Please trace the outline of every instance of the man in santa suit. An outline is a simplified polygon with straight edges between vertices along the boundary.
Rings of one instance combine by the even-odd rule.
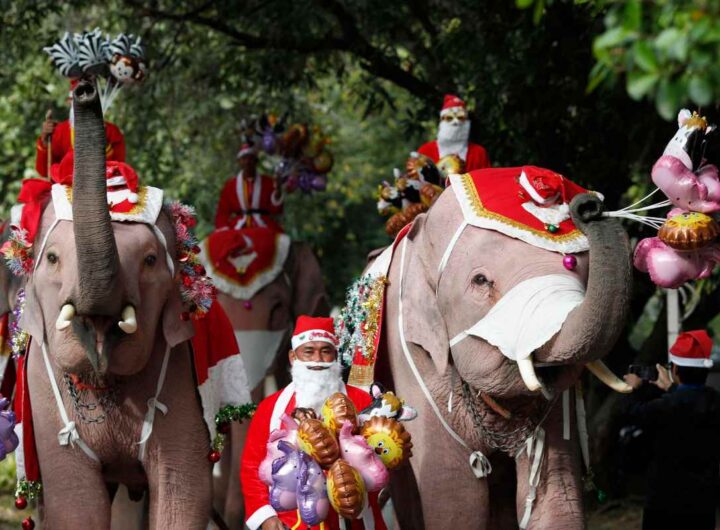
[[[490,167],[490,162],[487,152],[481,145],[469,142],[470,122],[464,101],[457,96],[448,94],[445,98],[440,114],[440,121],[438,127],[437,140],[425,143],[418,149],[419,153],[428,157],[436,163],[445,156],[454,154],[460,157],[465,163],[464,171],[468,172],[477,169]]]
[[[72,157],[74,142],[74,118],[72,112],[72,91],[67,100],[71,107],[69,119],[59,123],[53,119],[49,111],[42,127],[42,132],[36,142],[36,171],[43,177],[48,178],[48,138],[51,137],[51,163],[54,168],[59,163],[72,168],[73,162]],[[125,162],[125,143],[124,136],[116,125],[106,121],[105,125],[106,141],[106,160],[111,161]],[[71,83],[71,89],[78,83],[74,79]],[[54,175],[51,167],[51,176],[53,180],[57,180]]]
[[[232,178],[227,181],[221,193],[216,215],[215,224],[216,229],[225,227],[237,229],[246,228],[268,227],[278,231],[283,231],[280,225],[274,217],[281,215],[283,210],[283,196],[276,180],[269,176],[257,174],[257,167],[258,159],[256,147],[245,143],[237,154],[240,170],[237,176]]]
[[[319,411],[327,397],[336,392],[345,393],[360,411],[370,404],[371,396],[361,389],[344,384],[341,377],[341,367],[337,359],[336,339],[332,318],[299,316],[292,339],[292,349],[289,353],[292,375],[292,383],[280,391],[268,397],[260,403],[250,425],[242,459],[240,474],[246,509],[246,524],[252,530],[309,529],[301,520],[297,510],[277,513],[269,504],[269,487],[259,478],[258,469],[266,454],[266,447],[271,431],[280,427],[280,420],[283,413],[291,414],[296,408],[309,408]],[[377,494],[373,493],[368,495],[376,530],[386,530],[377,501]],[[324,523],[313,528],[332,530],[339,528],[338,514],[331,509]],[[361,520],[351,522],[353,530],[363,528]]]

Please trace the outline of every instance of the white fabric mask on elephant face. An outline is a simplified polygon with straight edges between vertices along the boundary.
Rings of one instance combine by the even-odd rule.
[[[500,299],[485,316],[471,327],[455,336],[450,342],[451,348],[470,335],[483,339],[497,348],[508,358],[514,361],[526,358],[552,338],[561,328],[569,313],[584,300],[585,289],[578,279],[568,275],[554,274],[532,278],[517,284]]]

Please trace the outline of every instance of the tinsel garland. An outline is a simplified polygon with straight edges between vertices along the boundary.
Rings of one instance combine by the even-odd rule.
[[[8,268],[17,276],[25,276],[32,273],[34,262],[32,255],[32,245],[27,239],[27,231],[20,228],[12,228],[9,239],[0,247],[0,251],[3,255]]]
[[[387,278],[383,275],[378,277],[362,276],[355,281],[347,291],[346,304],[336,322],[336,331],[339,341],[339,348],[341,363],[345,366],[351,365],[355,352],[359,351],[364,358],[371,359],[374,353],[375,339],[381,324],[380,320]]]
[[[15,498],[24,498],[27,500],[32,500],[36,498],[40,495],[42,488],[42,484],[38,481],[30,481],[23,479],[18,481],[15,492]]]
[[[191,230],[196,224],[195,214],[193,208],[176,201],[166,205],[172,217],[176,239],[176,256],[181,265],[179,278],[181,295],[188,309],[182,316],[186,320],[190,318],[203,318],[209,310],[216,296],[216,289],[200,261],[198,256],[200,249],[197,238]]]
[[[215,422],[217,429],[217,433],[212,443],[212,450],[220,452],[224,449],[226,436],[229,431],[229,426],[231,422],[236,421],[242,422],[243,420],[252,418],[258,406],[253,403],[248,403],[239,406],[227,405],[221,408],[215,416]]]
[[[9,343],[12,353],[13,358],[16,360],[25,353],[29,339],[29,333],[22,329],[19,323],[24,310],[25,300],[25,292],[22,288],[18,290],[16,297],[16,302],[13,308],[12,313],[13,313],[9,328]]]

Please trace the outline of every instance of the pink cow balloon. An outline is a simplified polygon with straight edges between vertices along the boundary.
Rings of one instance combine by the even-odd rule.
[[[720,246],[715,244],[693,251],[679,251],[672,248],[656,237],[641,240],[634,251],[634,264],[637,269],[650,275],[651,279],[656,285],[666,288],[678,288],[687,281],[709,277],[716,263],[720,262]]]
[[[258,471],[259,478],[268,485],[272,485],[272,465],[273,461],[285,455],[278,447],[280,441],[284,441],[296,447],[298,425],[293,418],[286,414],[282,415],[281,420],[283,427],[272,431],[269,437],[266,456],[260,464]]]
[[[717,166],[705,164],[703,158],[705,137],[713,128],[703,119],[684,109],[678,115],[679,130],[667,145],[663,154],[654,165],[651,173],[653,182],[663,191],[675,206],[691,211],[710,213],[720,210],[720,183]]]
[[[368,492],[373,492],[378,491],[385,487],[389,481],[389,472],[381,460],[362,436],[352,435],[353,426],[349,421],[345,421],[341,429],[339,436],[339,442],[341,453],[341,457],[351,465],[360,473],[362,477]]]

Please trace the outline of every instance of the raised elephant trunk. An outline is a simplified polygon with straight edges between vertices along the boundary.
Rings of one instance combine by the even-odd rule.
[[[619,221],[603,215],[603,205],[599,198],[590,194],[582,194],[572,200],[570,206],[573,221],[589,240],[589,274],[584,301],[570,313],[557,336],[544,347],[536,352],[535,359],[542,362],[564,363],[590,362],[604,357],[612,347],[625,326],[632,284],[629,241]]]
[[[74,150],[73,200],[72,204],[78,268],[78,295],[74,301],[77,314],[91,316],[117,316],[120,312],[121,300],[116,291],[118,281],[119,259],[107,202],[105,159],[106,136],[99,94],[94,83],[83,79],[74,90],[73,104],[75,141]]]

